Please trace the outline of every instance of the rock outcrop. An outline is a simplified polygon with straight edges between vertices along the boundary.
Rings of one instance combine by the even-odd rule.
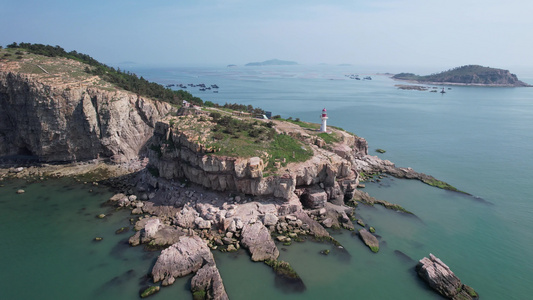
[[[478,299],[477,293],[470,287],[461,283],[460,279],[450,270],[450,268],[439,259],[430,253],[429,258],[425,257],[418,262],[420,263],[416,266],[416,270],[419,276],[433,289],[443,296],[449,299],[453,299],[457,300],[462,299]]]
[[[197,271],[206,264],[214,264],[214,260],[209,248],[205,242],[197,236],[187,237],[189,236],[181,236],[179,241],[161,252],[152,270],[152,275],[154,282],[162,281],[162,285],[166,286],[174,283],[175,279]]]
[[[367,152],[366,140],[338,130],[339,140],[332,149],[321,148],[315,145],[316,136],[309,135],[301,128],[293,124],[283,124],[275,128],[282,134],[291,135],[307,144],[311,144],[314,155],[306,161],[298,163],[290,163],[282,170],[278,167],[275,175],[264,176],[266,154],[262,157],[235,157],[221,156],[211,153],[203,137],[184,128],[172,126],[172,122],[166,119],[156,124],[154,136],[150,143],[149,159],[151,167],[157,169],[158,175],[166,179],[185,178],[206,188],[218,191],[232,191],[257,196],[272,196],[285,199],[292,197],[296,189],[313,189],[305,193],[306,200],[310,207],[314,208],[323,206],[328,199],[344,199],[347,193],[351,196],[352,188],[358,184],[358,173],[354,172],[354,164],[356,157],[364,156]],[[205,132],[209,131],[209,124],[200,121],[194,116],[182,116],[181,122],[186,123],[191,127],[205,127]]]
[[[210,264],[206,264],[201,268],[191,280],[191,290],[193,293],[193,299],[219,300],[225,300],[229,299],[223,285],[222,279],[218,270],[215,266]]]
[[[379,242],[377,238],[371,233],[364,228],[360,230],[359,231],[359,235],[360,237],[363,241],[371,250],[371,251],[375,253],[379,251]]]
[[[279,255],[279,251],[271,237],[269,230],[260,222],[256,222],[252,224],[245,224],[242,230],[242,238],[241,242],[244,247],[248,248],[251,254],[252,261],[276,260]]]
[[[141,149],[152,136],[155,124],[173,109],[169,104],[148,99],[116,88],[108,89],[98,88],[82,83],[66,87],[63,83],[41,79],[37,77],[7,70],[0,67],[0,156],[29,156],[44,162],[63,162],[82,161],[100,158],[110,159],[114,162],[122,162],[138,158]]]

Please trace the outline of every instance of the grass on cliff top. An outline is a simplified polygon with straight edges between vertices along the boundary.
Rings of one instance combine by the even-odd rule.
[[[312,158],[313,152],[311,148],[295,138],[288,135],[281,134],[277,134],[274,128],[273,122],[266,122],[250,118],[239,118],[223,113],[213,111],[209,116],[195,116],[179,117],[170,121],[173,127],[193,138],[199,143],[204,144],[205,148],[212,152],[207,154],[211,155],[248,158],[256,156],[261,157],[267,165],[266,171],[275,171],[274,164],[279,161],[280,166],[284,166],[288,163],[295,162],[302,162]]]
[[[261,156],[265,152],[269,154],[268,163],[269,170],[277,160],[283,165],[293,162],[302,162],[312,158],[313,152],[310,148],[294,138],[287,135],[274,135],[272,140],[258,142],[248,136],[248,132],[243,132],[233,136],[226,135],[223,140],[218,141],[210,146],[220,149],[214,154],[218,155],[234,157],[246,157]]]

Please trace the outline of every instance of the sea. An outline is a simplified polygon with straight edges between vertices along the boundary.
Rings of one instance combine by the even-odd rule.
[[[269,267],[259,262],[252,262],[245,249],[234,253],[213,252],[230,299],[442,299],[417,277],[414,267],[420,259],[432,253],[446,263],[462,282],[474,288],[482,299],[530,299],[533,290],[533,88],[508,88],[429,85],[435,92],[397,89],[396,84],[407,84],[391,79],[383,68],[321,65],[297,66],[236,67],[214,66],[149,67],[134,66],[128,69],[145,78],[166,85],[171,84],[218,85],[218,89],[200,91],[198,87],[186,87],[193,95],[218,104],[237,103],[259,107],[281,117],[319,123],[322,109],[327,108],[328,125],[341,127],[367,140],[370,154],[436,177],[471,195],[443,190],[412,180],[385,177],[379,182],[366,182],[363,190],[376,198],[399,204],[414,214],[410,215],[376,206],[358,205],[356,216],[375,228],[380,242],[380,251],[374,254],[351,232],[346,230],[330,231],[343,246],[342,250],[330,244],[307,241],[286,246],[279,244],[280,259],[289,262],[302,278],[306,290],[296,290],[280,281]],[[159,253],[128,246],[127,239],[133,234],[129,211],[117,211],[103,203],[113,194],[109,188],[64,178],[55,180],[35,181],[12,180],[0,182],[0,227],[2,232],[0,286],[3,299],[138,299],[140,290],[150,284],[148,275]],[[171,287],[164,287],[152,299],[193,299],[189,290],[191,276],[178,279]],[[533,70],[523,70],[518,75],[521,80],[533,85]],[[120,234],[114,232],[122,226],[130,230]],[[25,194],[16,194],[17,189],[25,189]],[[347,75],[357,75],[361,80],[352,79]],[[96,218],[101,213],[107,214],[104,219]],[[385,149],[385,153],[376,153],[377,148]],[[329,256],[319,253],[330,249]]]

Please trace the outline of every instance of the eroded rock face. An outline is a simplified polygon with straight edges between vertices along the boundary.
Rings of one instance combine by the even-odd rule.
[[[110,91],[82,85],[66,88],[60,84],[45,83],[25,75],[0,70],[0,156],[21,155],[33,156],[42,161],[80,161],[98,158],[111,158],[117,163],[137,158],[140,150],[152,135],[155,123],[173,109],[169,104],[150,100],[125,91],[118,90]]]
[[[472,288],[461,283],[460,279],[450,270],[450,268],[439,259],[430,253],[429,258],[425,257],[419,261],[419,263],[416,267],[417,273],[423,280],[427,282],[429,286],[443,296],[449,299],[477,299],[478,297],[476,292]]]
[[[357,186],[358,175],[354,170],[355,157],[367,152],[366,140],[345,133],[341,134],[346,144],[341,143],[338,151],[332,151],[313,146],[314,155],[307,161],[299,163],[290,163],[284,171],[274,176],[263,177],[263,171],[265,167],[264,157],[239,158],[213,155],[207,155],[202,143],[197,142],[204,137],[195,135],[183,129],[178,129],[170,126],[166,119],[157,123],[150,148],[159,147],[162,151],[149,151],[150,163],[153,167],[158,169],[159,175],[165,179],[186,178],[192,182],[216,191],[230,191],[259,196],[271,196],[287,199],[291,198],[297,187],[305,186],[322,185],[322,189],[326,191],[328,198],[343,198],[348,186]],[[195,122],[194,119],[187,119],[186,122]]]
[[[197,271],[205,264],[215,264],[214,260],[207,243],[197,236],[187,237],[189,236],[182,236],[177,243],[162,251],[155,264],[152,270],[152,275],[155,282],[162,281],[162,285],[169,285],[174,283],[176,277],[181,277]]]

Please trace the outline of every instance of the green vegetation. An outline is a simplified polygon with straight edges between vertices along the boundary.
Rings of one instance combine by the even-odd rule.
[[[528,85],[518,80],[517,75],[512,74],[507,70],[480,66],[478,65],[466,65],[442,72],[424,76],[416,75],[412,73],[401,73],[393,76],[394,79],[407,80],[412,80],[420,82],[434,82],[451,83],[474,84],[491,84],[502,85],[525,86]]]
[[[208,107],[223,108],[228,109],[226,110],[230,112],[233,111],[245,112],[249,113],[253,116],[261,116],[265,114],[264,110],[260,108],[255,108],[251,105],[247,105],[234,103],[226,103],[222,106],[216,103],[214,103],[210,101],[205,101],[204,106]]]
[[[207,146],[216,150],[217,155],[236,157],[244,157],[263,156],[265,152],[268,153],[268,166],[266,171],[273,169],[276,162],[280,162],[280,166],[292,162],[302,162],[308,160],[313,154],[312,150],[301,142],[291,136],[276,134],[271,122],[266,123],[251,119],[249,120],[240,120],[228,115],[223,115],[217,112],[212,112],[210,115],[213,121],[216,125],[212,127],[211,138],[214,142],[208,142]]]
[[[144,290],[140,295],[141,298],[145,298],[154,294],[158,292],[159,292],[160,288],[159,286],[150,286]]]
[[[193,300],[203,300],[207,299],[207,292],[204,290],[196,290],[194,291],[193,292]]]
[[[326,144],[331,144],[339,142],[340,140],[334,132],[330,133],[323,132],[318,134],[317,135],[317,136],[324,140]]]
[[[318,242],[329,242],[335,246],[340,247],[338,246],[342,246],[339,242],[332,237],[330,236],[314,236],[314,240]]]
[[[471,297],[475,298],[479,297],[479,296],[472,287],[465,285],[463,285],[463,290],[465,290]]]
[[[142,77],[139,77],[135,74],[108,66],[99,62],[88,55],[73,51],[67,52],[59,46],[53,46],[40,44],[22,43],[13,43],[7,46],[8,49],[15,49],[24,50],[34,54],[50,57],[62,57],[79,61],[89,65],[85,69],[86,73],[99,76],[106,81],[126,90],[136,93],[140,95],[156,99],[174,104],[181,104],[183,100],[187,101],[194,104],[202,105],[203,101],[199,98],[193,96],[188,92],[182,90],[174,91],[159,84],[148,81]]]
[[[122,227],[118,229],[115,232],[115,234],[119,234],[129,231],[129,227]]]
[[[276,273],[277,274],[286,277],[294,279],[298,279],[300,278],[296,271],[292,268],[288,262],[276,260],[265,260],[264,263],[271,267]]]
[[[290,122],[299,126],[306,129],[317,130],[320,128],[320,124],[305,122],[299,120],[301,119],[297,118],[294,120],[293,121],[290,117],[289,119],[279,119],[281,120]]]
[[[470,195],[470,194],[463,191],[459,190],[456,188],[445,182],[438,180],[434,178],[430,177],[431,178],[423,178],[422,181],[428,185],[443,189],[461,193],[465,194]]]
[[[382,154],[386,152],[386,150],[379,148],[375,150],[377,152]]]

